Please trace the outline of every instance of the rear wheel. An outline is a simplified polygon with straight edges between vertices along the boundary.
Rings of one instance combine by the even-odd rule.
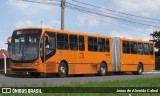
[[[99,71],[99,75],[102,76],[106,76],[107,74],[107,68],[105,63],[101,63]]]
[[[138,71],[134,72],[132,73],[136,75],[141,75],[143,71],[143,65],[140,63],[139,65],[138,63],[137,70]]]
[[[40,77],[40,73],[38,72],[30,72],[30,75],[35,78],[36,78]]]
[[[68,70],[67,65],[63,62],[62,61],[59,65],[58,73],[59,77],[63,77],[61,78],[66,77],[68,76]]]

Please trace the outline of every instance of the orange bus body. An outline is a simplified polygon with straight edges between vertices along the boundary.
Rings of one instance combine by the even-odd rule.
[[[100,72],[102,63],[105,64],[106,72],[136,72],[138,67],[138,63],[143,65],[143,71],[147,71],[155,69],[154,68],[154,59],[155,61],[154,53],[154,51],[152,55],[136,54],[124,54],[122,49],[123,49],[122,43],[123,41],[127,41],[132,42],[132,41],[137,42],[149,44],[152,44],[152,48],[154,43],[146,41],[134,40],[122,38],[118,38],[119,42],[118,49],[120,50],[116,52],[117,48],[113,46],[114,41],[112,37],[91,34],[87,34],[79,32],[72,32],[64,30],[65,31],[59,30],[55,30],[47,28],[25,28],[23,29],[18,29],[14,31],[23,30],[42,30],[42,34],[40,36],[40,42],[43,42],[43,45],[39,44],[38,47],[38,54],[37,59],[31,62],[26,62],[20,61],[22,62],[16,62],[12,60],[12,53],[11,51],[11,60],[10,67],[13,72],[30,72],[35,73],[33,72],[40,73],[57,73],[61,70],[59,66],[62,62],[66,64],[67,70],[67,74],[96,74]],[[47,46],[47,41],[52,40],[50,36],[46,34],[49,34],[49,32],[55,34],[56,41],[55,43],[56,47],[54,55],[53,55],[48,58],[47,55],[46,55],[49,49],[45,48],[40,49],[42,45]],[[58,36],[60,37],[62,36],[63,38],[63,34],[67,34],[65,38],[65,35],[63,39],[68,38],[68,49],[62,50],[64,49],[58,49],[58,47],[61,47],[60,43],[62,42],[58,41]],[[76,40],[71,37],[72,35],[76,37],[77,35],[77,43],[78,45],[76,50],[73,50],[74,48],[71,50],[72,45],[70,41],[73,39],[73,41]],[[84,37],[84,50],[80,51],[80,36]],[[114,57],[118,52],[119,56],[117,60],[116,58],[118,57]],[[108,43],[109,44],[108,49],[106,48]],[[42,57],[41,54],[46,54]],[[12,39],[11,45],[12,46],[13,40]],[[39,51],[43,49],[42,53]],[[46,38],[42,40],[43,36],[44,37]],[[90,45],[89,42],[93,42]],[[11,46],[11,50],[13,51],[12,47]],[[93,51],[88,51],[88,50],[92,50]],[[66,42],[63,43],[66,44]],[[44,40],[45,42],[42,41]]]

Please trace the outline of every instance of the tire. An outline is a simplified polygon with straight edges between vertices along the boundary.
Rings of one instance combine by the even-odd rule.
[[[140,63],[139,65],[138,63],[137,70],[138,71],[134,72],[132,73],[136,75],[141,75],[143,71],[143,65]]]
[[[62,61],[59,65],[58,72],[59,77],[63,78],[68,76],[68,70],[67,65],[63,62]]]
[[[99,75],[102,76],[106,76],[107,74],[107,68],[105,63],[101,63],[99,71]]]
[[[40,73],[38,72],[30,72],[30,75],[35,78],[39,78],[40,77]]]

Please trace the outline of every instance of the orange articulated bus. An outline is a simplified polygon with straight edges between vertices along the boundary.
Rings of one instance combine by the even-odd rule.
[[[132,72],[136,74],[140,74],[144,71],[154,70],[154,59],[155,61],[154,52],[154,44],[151,42],[135,40],[121,38],[97,35],[91,34],[87,34],[79,32],[74,32],[63,30],[55,30],[47,28],[25,28],[23,29],[18,29],[13,32],[11,43],[11,52],[10,50],[11,58],[10,67],[13,72],[28,72],[34,77],[39,77],[41,73],[57,73],[61,77],[65,77],[69,74],[98,74],[104,76],[109,72]]]

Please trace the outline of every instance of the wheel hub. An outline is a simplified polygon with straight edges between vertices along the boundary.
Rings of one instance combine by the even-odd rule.
[[[101,69],[101,73],[103,73],[104,75],[105,71],[105,68],[102,67]]]
[[[139,73],[142,73],[142,68],[140,68],[139,71]]]
[[[62,65],[60,68],[61,73],[65,73],[65,69]]]

